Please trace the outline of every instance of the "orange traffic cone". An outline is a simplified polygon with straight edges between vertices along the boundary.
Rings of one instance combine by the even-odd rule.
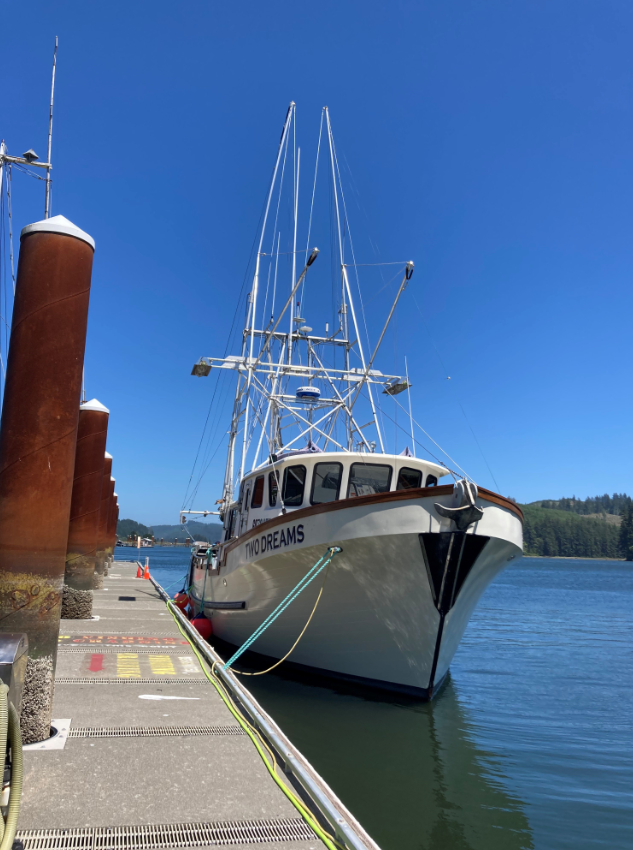
[[[149,580],[150,576],[149,569],[148,560],[146,560],[145,569],[144,568],[143,578]]]
[[[139,562],[136,577],[137,579],[143,577],[143,573],[142,568],[140,563]]]

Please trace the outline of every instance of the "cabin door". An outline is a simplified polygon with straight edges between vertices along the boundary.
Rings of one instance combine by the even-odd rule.
[[[244,499],[242,505],[241,520],[240,531],[240,535],[246,531],[248,527],[248,519],[250,499],[251,489],[251,484],[249,483],[245,489]]]

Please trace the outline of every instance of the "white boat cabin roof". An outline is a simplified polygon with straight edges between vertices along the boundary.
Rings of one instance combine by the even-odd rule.
[[[308,450],[283,456],[253,471],[242,480],[238,499],[230,508],[247,509],[251,515],[274,515],[282,509],[289,510],[361,495],[436,485],[441,477],[449,474],[446,468],[430,461],[403,454],[383,454],[360,452],[312,452]]]

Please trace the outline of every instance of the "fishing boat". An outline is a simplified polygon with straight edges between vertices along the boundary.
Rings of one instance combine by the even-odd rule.
[[[414,262],[403,263],[397,281],[397,291],[373,349],[363,346],[363,330],[352,294],[349,226],[329,111],[323,109],[319,139],[329,154],[329,176],[336,249],[335,327],[316,334],[299,311],[311,284],[319,249],[297,249],[297,232],[300,152],[292,150],[291,135],[296,106],[292,102],[286,115],[266,201],[239,353],[222,357],[203,356],[193,367],[193,376],[233,375],[235,391],[222,495],[218,501],[223,533],[216,553],[199,543],[193,548],[189,586],[194,609],[211,619],[214,636],[239,648],[259,629],[253,651],[277,660],[290,656],[290,663],[327,675],[429,699],[441,686],[476,603],[495,576],[522,551],[522,512],[513,501],[482,487],[440,460],[416,456],[416,442],[396,453],[387,451],[381,420],[387,404],[401,405],[397,396],[409,395],[408,422],[412,425],[409,376],[380,372],[377,354],[399,302],[414,273]],[[280,246],[278,218],[281,182],[292,158],[292,277],[279,307],[269,311],[271,282],[276,288]],[[270,618],[286,598],[293,598],[280,615]]]

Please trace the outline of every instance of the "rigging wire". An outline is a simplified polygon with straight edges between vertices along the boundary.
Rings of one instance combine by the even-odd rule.
[[[460,399],[457,395],[456,391],[454,390],[457,402],[467,424],[478,447],[485,464],[494,482],[497,492],[501,492],[495,476],[491,468],[481,445],[472,426]],[[424,318],[423,313],[412,291],[411,295],[419,313],[426,332],[427,338],[430,340],[447,380],[451,380],[447,369],[443,361],[440,353],[437,347]]]
[[[285,143],[284,154],[281,173],[274,225],[272,231],[272,241],[271,252],[274,248],[275,234],[276,234],[284,179],[289,138],[289,134],[287,134]],[[262,327],[264,327],[266,320],[265,316],[268,296],[268,285],[270,278],[270,272],[272,265],[272,261],[269,265],[269,270],[264,308],[262,312]],[[273,300],[271,310],[271,320],[274,315],[274,310],[276,283],[276,277],[273,295]],[[277,268],[279,252],[279,238],[278,241],[276,263]]]
[[[316,190],[318,169],[321,145],[324,114],[324,110],[322,110],[317,148],[314,177],[309,219],[304,261],[304,266],[307,261],[310,241],[315,195]],[[300,303],[303,304],[303,299],[306,281],[304,280],[301,292]]]
[[[251,248],[240,291],[233,316],[227,339],[223,356],[225,357],[231,343],[236,320],[243,295],[257,240],[257,230]],[[216,382],[216,386],[208,409],[200,440],[192,468],[183,499],[182,508],[185,508],[190,487],[192,482],[205,434],[208,421],[210,416],[218,382]],[[265,208],[265,201],[260,215],[259,224],[261,224]]]
[[[458,474],[453,470],[443,461],[439,458],[427,447],[416,438],[414,437],[415,443],[419,446],[434,460],[440,465],[447,469],[454,479],[457,480]],[[384,415],[388,419],[395,425],[394,419],[385,412]],[[459,466],[457,467],[466,477],[471,478]],[[409,434],[400,424],[397,427],[409,435]],[[450,460],[450,456],[439,446],[438,447]],[[422,427],[421,429],[432,441],[436,445],[437,445]],[[360,391],[362,396],[367,399],[364,391]],[[413,422],[420,427],[417,422],[413,421]]]

